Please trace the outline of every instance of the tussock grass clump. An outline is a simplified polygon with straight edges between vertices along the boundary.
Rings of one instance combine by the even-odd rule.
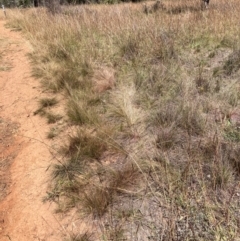
[[[120,170],[116,169],[109,170],[110,174],[109,178],[108,176],[109,182],[109,188],[116,192],[122,193],[127,192],[128,192],[128,189],[134,186],[140,176],[139,170],[133,165],[131,165],[128,163],[122,166]]]
[[[55,123],[63,118],[62,117],[62,116],[58,114],[56,114],[49,112],[45,112],[45,114],[44,114],[46,117],[49,124]]]
[[[229,164],[220,163],[213,168],[212,179],[213,180],[212,183],[214,188],[216,189],[220,188],[223,189],[230,185],[229,184],[233,182],[234,178],[234,172],[232,168]]]
[[[200,106],[196,105],[198,106],[193,105],[192,107],[191,105],[189,106],[183,107],[182,111],[180,113],[180,117],[178,125],[182,128],[186,130],[188,133],[193,134],[198,134],[196,135],[202,134],[205,129],[204,122],[206,122],[202,116],[201,110],[200,112],[199,110]]]
[[[54,127],[50,128],[49,132],[47,134],[47,138],[52,139],[58,135],[60,131],[58,128]]]
[[[107,150],[107,145],[101,137],[101,136],[96,133],[90,133],[90,132],[86,130],[86,131],[80,129],[80,130],[77,131],[77,133],[69,138],[69,143],[63,150],[66,155],[73,157],[73,156],[77,158],[83,158],[98,160],[100,159],[102,154]]]
[[[57,99],[54,97],[52,98],[43,98],[39,100],[39,108],[34,112],[35,116],[36,114],[40,114],[43,115],[45,111],[46,108],[54,106],[58,103]]]
[[[236,143],[240,142],[240,132],[239,128],[233,127],[235,126],[228,125],[224,130],[224,137],[228,140],[229,140],[233,142],[238,142]]]
[[[43,98],[39,100],[39,107],[34,113],[34,115],[38,114],[42,116],[47,118],[47,120],[48,124],[52,124],[57,122],[62,119],[63,116],[59,114],[56,114],[49,110],[51,108],[57,104],[58,102],[56,98],[54,97],[52,98]],[[50,138],[54,137],[53,132],[54,131],[50,131],[49,135],[49,139]]]
[[[231,75],[233,73],[237,72],[240,68],[240,50],[237,50],[235,51],[231,54],[229,56],[227,60],[224,64],[223,69],[226,74],[227,75]]]
[[[71,99],[70,99],[67,105],[67,114],[70,121],[76,124],[82,125],[85,124],[97,124],[99,120],[97,119],[99,119],[97,115],[94,111],[89,109],[90,108],[88,104],[87,105],[86,100],[74,100],[73,98]]]
[[[174,129],[174,128],[169,127],[169,128],[160,129],[157,135],[156,144],[157,148],[166,149],[168,149],[174,146],[177,140],[176,141],[176,136],[177,134]]]
[[[57,99],[53,97],[54,98],[44,98],[40,100],[40,106],[43,108],[53,106],[57,104],[58,103]]]
[[[91,192],[87,193],[85,193],[83,198],[82,200],[83,212],[87,215],[93,215],[94,218],[98,218],[103,216],[107,211],[108,210],[108,206],[112,203],[112,197],[110,192],[106,189],[104,189],[100,187],[95,187],[97,188],[91,189]]]
[[[53,176],[55,178],[57,178],[61,180],[73,180],[75,175],[82,173],[84,170],[84,162],[81,160],[76,159],[78,158],[72,158],[67,161],[67,163],[56,164],[54,167]]]
[[[32,43],[34,50],[31,57],[34,66],[33,74],[40,78],[44,88],[50,89],[54,94],[61,93],[66,100],[65,112],[70,129],[75,130],[61,143],[66,143],[62,149],[63,161],[53,167],[54,187],[49,199],[59,202],[59,210],[64,211],[74,207],[86,216],[96,219],[93,240],[192,240],[237,240],[239,236],[239,202],[238,197],[240,172],[239,155],[239,131],[238,122],[240,105],[239,84],[239,18],[240,5],[236,0],[222,1],[211,1],[209,9],[202,10],[199,2],[183,0],[176,1],[164,0],[160,6],[157,2],[144,12],[142,4],[94,5],[64,7],[62,13],[54,16],[41,9],[14,12],[9,21],[12,26],[22,30]],[[49,99],[42,102],[40,114],[49,115],[53,100]]]

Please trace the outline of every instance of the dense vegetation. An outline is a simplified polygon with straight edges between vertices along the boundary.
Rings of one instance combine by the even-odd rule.
[[[36,6],[34,7],[48,6],[54,4],[63,5],[61,6],[68,5],[88,4],[95,3],[101,3],[110,4],[124,2],[139,2],[142,0],[0,0],[0,5],[4,5],[7,7],[19,7],[23,8],[30,7]]]
[[[220,1],[212,1],[210,9],[202,11],[200,4],[195,1],[181,0],[177,1],[165,0],[162,4],[149,2],[145,5],[137,4],[103,5],[71,7],[64,7],[60,15],[49,15],[44,9],[24,10],[13,14],[9,22],[12,28],[23,31],[31,42],[34,50],[31,54],[34,75],[40,79],[43,87],[48,91],[49,97],[39,101],[39,108],[35,113],[46,117],[51,126],[48,135],[58,146],[56,164],[52,167],[53,185],[45,200],[59,203],[58,212],[67,212],[71,209],[77,209],[82,220],[91,219],[88,229],[66,234],[66,240],[231,240],[238,241],[240,236],[240,187],[239,183],[240,167],[240,35],[239,20],[240,4],[238,0]],[[58,106],[64,106],[59,113]]]

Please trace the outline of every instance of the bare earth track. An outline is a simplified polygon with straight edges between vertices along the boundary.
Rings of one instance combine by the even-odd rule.
[[[61,240],[65,229],[63,225],[64,221],[54,213],[54,205],[49,203],[43,203],[42,200],[47,191],[49,180],[49,173],[48,169],[53,159],[50,153],[49,148],[50,143],[46,138],[46,134],[48,127],[45,120],[38,116],[34,116],[33,113],[37,108],[37,101],[41,95],[41,89],[37,81],[31,77],[31,67],[28,61],[27,54],[30,50],[30,45],[19,33],[11,30],[4,27],[5,21],[0,19],[0,241],[10,241],[57,240]]]

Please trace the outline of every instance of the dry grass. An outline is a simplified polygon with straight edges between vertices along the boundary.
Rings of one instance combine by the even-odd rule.
[[[62,211],[75,207],[84,214],[96,220],[93,240],[239,240],[239,229],[240,215],[239,211],[240,139],[239,123],[240,115],[239,55],[240,43],[239,15],[240,5],[237,0],[211,0],[209,9],[201,10],[201,1],[179,0],[175,1],[165,0],[160,4],[148,1],[146,7],[142,4],[90,5],[64,8],[61,14],[53,16],[46,13],[44,9],[32,9],[12,12],[9,23],[11,27],[22,30],[32,43],[34,51],[31,55],[33,66],[33,74],[41,79],[43,87],[62,94],[67,101],[66,112],[70,125],[76,130],[64,143],[68,143],[63,149],[64,163],[55,166],[53,174],[56,183],[50,199],[58,200]],[[43,109],[50,108],[45,102],[41,104]]]

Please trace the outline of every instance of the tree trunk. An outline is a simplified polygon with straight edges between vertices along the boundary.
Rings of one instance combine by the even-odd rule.
[[[38,7],[39,5],[39,1],[38,0],[34,0],[34,7]]]

